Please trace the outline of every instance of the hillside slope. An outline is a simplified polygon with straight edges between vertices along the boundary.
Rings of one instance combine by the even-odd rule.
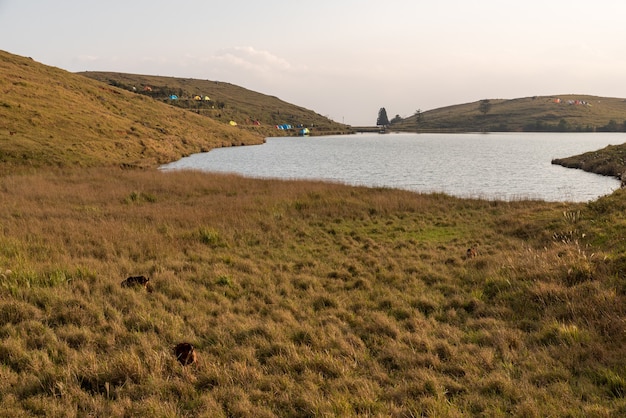
[[[262,132],[268,136],[277,136],[283,133],[275,128],[276,125],[289,125],[294,127],[286,133],[294,135],[298,126],[308,127],[313,134],[348,133],[347,127],[305,108],[288,103],[276,97],[267,95],[225,82],[195,79],[108,72],[98,72],[90,71],[79,74],[131,91],[135,91],[171,105],[187,109],[199,114],[227,123],[233,121],[240,126]]]
[[[487,107],[481,111],[481,101],[444,107],[415,114],[392,125],[392,129],[406,131],[562,131],[623,131],[626,127],[626,100],[621,98],[612,98],[583,95],[557,95],[553,96],[538,96],[508,100],[498,99],[487,100]]]
[[[263,136],[176,108],[141,95],[125,91],[79,75],[38,63],[30,59],[0,51],[0,161],[5,168],[25,166],[73,165],[82,166],[114,165],[135,166],[151,166],[175,160],[189,154],[222,146],[263,143]]]

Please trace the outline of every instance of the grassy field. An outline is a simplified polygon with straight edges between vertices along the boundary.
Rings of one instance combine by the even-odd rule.
[[[0,53],[0,117],[0,406],[4,416],[97,417],[272,417],[276,416],[449,417],[476,416],[563,417],[613,417],[626,415],[626,218],[626,189],[589,203],[504,202],[453,198],[445,195],[319,183],[253,179],[195,172],[160,172],[155,166],[197,148],[261,142],[263,137],[142,96],[8,54]],[[173,347],[182,341],[195,345],[198,362],[184,367],[174,357]],[[151,289],[121,287],[126,276],[149,276]]]
[[[135,171],[104,168],[59,170],[0,177],[0,405],[9,416],[455,416],[608,417],[626,414],[626,322],[624,191],[586,205],[533,202],[492,202],[306,182],[265,181],[190,172]],[[199,362],[183,368],[172,355],[173,345],[183,341],[195,344]],[[129,275],[148,275],[154,291],[122,288],[119,283]],[[469,247],[478,249],[475,258],[465,256]]]

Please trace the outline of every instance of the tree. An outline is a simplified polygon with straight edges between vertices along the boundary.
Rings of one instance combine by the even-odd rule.
[[[557,131],[560,132],[566,132],[571,131],[571,127],[570,125],[565,119],[561,119],[557,127]]]
[[[398,114],[389,122],[392,124],[398,123],[402,122],[402,117]]]
[[[615,132],[619,131],[617,122],[615,120],[611,119],[605,127],[606,131],[611,132]]]
[[[386,110],[383,106],[383,108],[380,108],[376,124],[378,126],[388,126],[390,123],[387,114]]]
[[[485,99],[480,101],[479,110],[484,115],[486,115],[491,109],[492,104],[491,104],[489,99]]]
[[[419,128],[420,125],[423,121],[423,114],[421,110],[422,109],[417,109],[414,114],[416,120],[416,124]]]

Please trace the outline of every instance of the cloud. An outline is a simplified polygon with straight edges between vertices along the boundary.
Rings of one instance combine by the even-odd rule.
[[[94,55],[80,55],[77,57],[77,61],[82,62],[94,62],[99,60],[99,57]]]
[[[256,49],[248,46],[249,47],[234,47],[220,50],[213,56],[209,58],[210,62],[224,70],[237,72],[244,71],[250,76],[265,77],[269,76],[274,77],[278,73],[289,73],[303,68],[294,66],[288,61],[268,51]]]

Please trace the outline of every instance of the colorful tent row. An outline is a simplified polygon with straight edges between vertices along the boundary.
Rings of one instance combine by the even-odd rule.
[[[212,100],[208,97],[210,96],[204,96],[204,98],[198,95],[197,95],[193,97],[194,100],[199,101],[208,101]],[[170,100],[178,100],[179,98],[177,95],[173,94],[169,96]]]
[[[592,105],[588,102],[583,100],[569,100],[568,99],[567,104],[572,105],[585,105],[590,106]],[[559,98],[556,98],[552,100],[555,103],[560,103],[563,101]]]

